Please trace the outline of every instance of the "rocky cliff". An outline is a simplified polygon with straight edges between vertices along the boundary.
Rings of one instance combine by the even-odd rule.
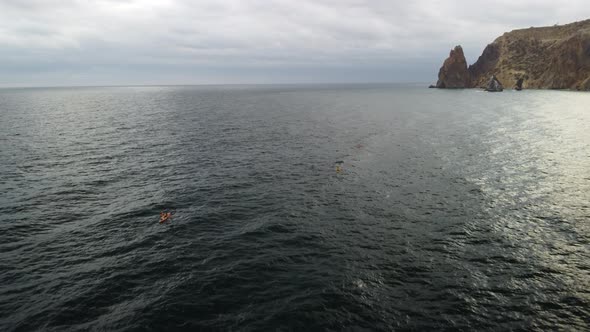
[[[521,29],[506,33],[487,46],[477,61],[467,69],[468,81],[464,87],[486,87],[493,75],[507,88],[513,88],[520,82],[522,88],[565,89],[590,90],[590,19],[561,26]],[[456,66],[448,66],[447,62],[454,56],[451,51],[451,57],[445,61],[439,73],[439,81],[436,87],[445,88],[450,77],[465,77],[465,70]],[[462,62],[456,59],[451,62],[457,63]]]

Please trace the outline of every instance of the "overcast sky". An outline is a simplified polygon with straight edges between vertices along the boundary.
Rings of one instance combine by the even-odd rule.
[[[108,85],[143,84],[298,83],[325,82],[435,82],[439,67],[451,48],[457,44],[463,45],[469,63],[473,63],[486,45],[505,31],[523,27],[561,24],[590,18],[589,0],[497,0],[493,1],[410,0],[404,1],[382,0],[142,0],[0,0],[0,86]]]

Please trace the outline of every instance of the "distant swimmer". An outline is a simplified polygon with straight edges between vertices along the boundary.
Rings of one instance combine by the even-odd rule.
[[[172,215],[171,212],[161,212],[160,215],[160,219],[159,223],[165,223],[169,221],[170,221]]]
[[[335,169],[336,173],[340,174],[340,172],[341,174],[343,170],[342,167],[343,161],[337,161],[335,164]]]

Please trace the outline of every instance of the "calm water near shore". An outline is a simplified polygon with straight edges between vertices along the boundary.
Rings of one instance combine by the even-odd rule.
[[[590,94],[558,91],[509,91],[493,94],[477,90],[447,91],[400,85],[323,85],[315,86],[226,86],[0,89],[0,331],[127,330],[410,330],[470,329],[590,330]],[[157,223],[162,209],[175,213],[170,224]],[[342,172],[334,171],[337,162],[342,161]]]

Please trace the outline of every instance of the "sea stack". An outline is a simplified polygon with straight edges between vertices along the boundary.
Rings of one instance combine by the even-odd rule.
[[[489,92],[502,92],[503,90],[503,86],[501,82],[497,79],[495,75],[492,75],[485,90]]]
[[[438,77],[438,81],[436,85],[437,88],[445,88],[450,89],[465,88],[469,87],[470,79],[467,64],[462,47],[457,45],[453,50],[451,50],[448,58],[444,62],[439,71]]]
[[[524,81],[524,78],[520,77],[522,78],[518,78],[514,88],[516,89],[514,90],[520,91],[522,90],[522,86]]]

